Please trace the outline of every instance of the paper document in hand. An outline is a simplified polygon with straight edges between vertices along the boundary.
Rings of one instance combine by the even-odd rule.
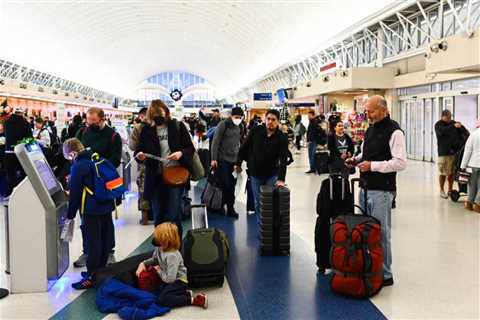
[[[71,220],[66,219],[63,227],[61,235],[61,239],[67,242],[71,242],[73,240],[74,226],[75,223],[73,219]]]

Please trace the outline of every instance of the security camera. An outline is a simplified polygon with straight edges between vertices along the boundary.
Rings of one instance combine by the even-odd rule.
[[[321,79],[325,82],[328,82],[329,80],[329,76],[325,76]]]
[[[306,87],[311,87],[311,82],[307,82],[306,85]]]
[[[443,40],[442,42],[438,44],[438,48],[444,51],[446,51],[448,47],[448,44],[446,40]]]
[[[424,55],[425,58],[427,59],[431,58],[431,53],[425,52]]]
[[[438,43],[435,43],[430,46],[430,51],[436,53],[438,53],[440,48]]]
[[[340,76],[343,77],[347,77],[348,76],[348,72],[345,70],[344,70],[340,72]]]

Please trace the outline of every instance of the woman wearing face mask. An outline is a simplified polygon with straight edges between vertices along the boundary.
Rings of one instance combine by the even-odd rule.
[[[182,213],[181,202],[184,186],[177,187],[167,186],[162,179],[162,174],[163,168],[171,166],[182,166],[187,168],[191,168],[191,163],[194,152],[194,148],[188,131],[184,124],[171,118],[168,107],[160,100],[153,100],[147,111],[146,120],[148,125],[144,126],[140,135],[140,142],[136,150],[136,158],[141,162],[145,162],[146,175],[145,176],[144,195],[145,199],[150,201],[154,217],[154,222],[155,226],[164,222],[169,222],[176,223],[182,235],[181,217]],[[146,153],[169,160],[165,162],[160,162],[145,156]]]
[[[333,127],[334,131],[328,138],[328,148],[330,152],[329,166],[330,172],[337,173],[341,173],[347,176],[351,173],[353,173],[355,169],[351,172],[344,164],[345,159],[349,158],[353,155],[354,151],[354,145],[353,141],[348,134],[345,133],[344,125],[342,121],[338,121]]]

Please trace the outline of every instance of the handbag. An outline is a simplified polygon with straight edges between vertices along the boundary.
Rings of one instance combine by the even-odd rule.
[[[182,186],[186,184],[189,178],[189,171],[185,168],[181,166],[171,166],[169,167],[164,167],[162,173],[162,178],[165,185],[173,187],[177,187]]]
[[[191,172],[191,180],[196,181],[197,181],[205,177],[205,171],[197,151],[195,151],[193,155],[192,161]]]
[[[208,209],[215,210],[220,210],[222,207],[222,190],[220,187],[214,172],[212,169],[208,177],[208,182],[202,195],[202,203],[205,204]]]

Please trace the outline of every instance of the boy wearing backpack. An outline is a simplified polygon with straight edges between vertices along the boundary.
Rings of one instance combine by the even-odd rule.
[[[99,201],[93,192],[96,188],[95,164],[92,160],[92,152],[84,147],[82,143],[76,138],[72,138],[65,141],[63,148],[64,157],[69,160],[73,161],[69,180],[70,194],[67,219],[71,220],[75,218],[78,209],[82,217],[82,224],[84,228],[87,252],[87,273],[82,272],[82,280],[71,285],[76,290],[87,289],[93,286],[91,278],[92,274],[100,268],[106,266],[110,250],[111,236],[113,229],[112,212],[115,208],[115,201]]]

